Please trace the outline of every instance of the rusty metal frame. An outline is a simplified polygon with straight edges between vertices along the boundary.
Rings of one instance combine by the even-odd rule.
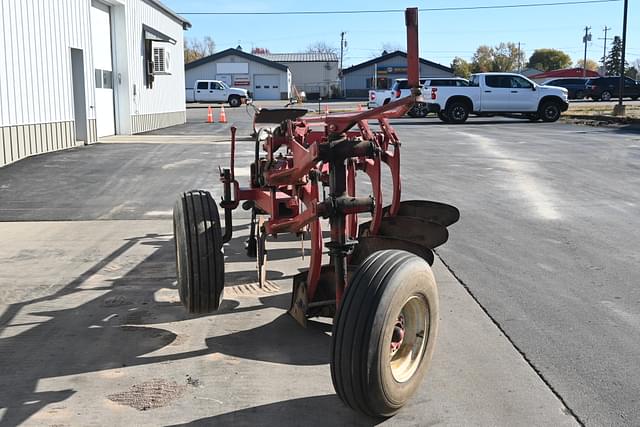
[[[284,233],[302,233],[307,226],[311,232],[311,257],[306,279],[305,297],[311,302],[317,292],[322,268],[323,246],[328,248],[332,266],[335,271],[335,306],[339,306],[347,281],[347,258],[353,249],[358,233],[358,213],[371,212],[372,220],[367,235],[377,235],[384,215],[397,215],[400,205],[401,190],[400,177],[400,142],[388,119],[404,116],[420,98],[419,77],[417,8],[406,10],[408,78],[411,88],[411,95],[372,110],[353,113],[327,114],[316,117],[300,117],[283,121],[266,139],[261,147],[265,155],[259,159],[256,145],[256,163],[252,166],[251,187],[240,187],[235,177],[235,127],[231,128],[232,135],[230,168],[220,172],[225,195],[220,205],[225,211],[225,241],[230,240],[232,227],[231,212],[242,201],[252,202],[251,206],[269,217],[264,226],[266,233],[273,235]],[[391,172],[393,187],[390,207],[384,211],[381,183],[382,163],[386,164]],[[369,198],[356,197],[356,175],[358,171],[365,172],[371,181],[373,197]],[[331,240],[324,246],[320,217],[329,218]],[[320,201],[319,185],[329,187],[329,196]],[[377,120],[381,131],[371,130],[368,120]]]

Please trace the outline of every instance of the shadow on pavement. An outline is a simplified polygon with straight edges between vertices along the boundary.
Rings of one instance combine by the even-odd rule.
[[[174,426],[192,427],[217,426],[232,426],[236,427],[270,425],[283,427],[292,426],[303,426],[307,427],[337,425],[362,426],[374,426],[384,421],[370,418],[359,414],[345,407],[336,395],[325,395],[321,396],[314,396],[284,401],[243,409]]]
[[[469,120],[462,124],[457,124],[445,123],[439,120],[433,121],[427,121],[423,119],[412,119],[412,121],[401,121],[395,122],[392,124],[399,126],[431,125],[454,126],[462,127],[467,126],[502,125],[515,125],[519,124],[542,125],[547,124],[542,122],[536,123],[531,123],[524,119],[512,119],[506,118],[501,120],[497,119],[486,120],[488,119],[470,117]]]
[[[284,310],[288,307],[290,294],[271,295],[260,298],[260,304],[241,308],[238,300],[226,300],[219,311],[210,315],[200,316],[188,314],[176,300],[174,243],[168,235],[149,234],[126,240],[122,245],[57,292],[47,296],[9,305],[0,318],[0,379],[0,408],[8,408],[0,421],[2,425],[19,425],[49,404],[66,400],[77,391],[70,389],[37,391],[43,387],[40,380],[117,368],[186,359],[218,352],[245,358],[286,364],[307,365],[328,363],[330,337],[322,326],[314,326],[304,329],[286,314],[256,328],[206,339],[207,348],[169,355],[143,356],[168,346],[175,345],[176,333],[155,325],[209,316],[252,311],[273,307]],[[123,276],[109,275],[109,266],[116,259],[123,256],[136,245],[150,245],[154,251]],[[280,271],[269,271],[271,278],[284,276]]]

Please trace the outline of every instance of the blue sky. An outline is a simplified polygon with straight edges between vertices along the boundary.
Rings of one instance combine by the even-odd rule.
[[[200,16],[187,14],[187,12],[268,12],[293,11],[402,9],[412,6],[434,8],[440,7],[501,5],[559,1],[555,0],[477,0],[413,2],[371,0],[350,2],[331,0],[320,2],[305,2],[288,0],[270,1],[249,0],[216,2],[201,0],[164,0],[165,4],[188,19],[194,26],[184,34],[188,37],[212,36],[219,50],[240,45],[248,52],[252,46],[268,48],[272,53],[301,52],[318,40],[339,48],[340,31],[346,31],[348,46],[345,52],[344,68],[372,58],[381,52],[383,44],[402,47],[406,45],[403,13],[340,15],[221,16],[209,15]],[[569,54],[575,62],[583,56],[582,38],[585,26],[592,27],[592,41],[588,47],[588,57],[599,62],[603,51],[603,27],[611,27],[609,36],[622,34],[622,18],[623,2],[496,10],[420,12],[420,56],[447,66],[456,55],[468,60],[480,44],[495,45],[501,42],[520,42],[528,58],[535,48],[558,48]],[[627,59],[631,63],[640,57],[640,1],[629,0]]]

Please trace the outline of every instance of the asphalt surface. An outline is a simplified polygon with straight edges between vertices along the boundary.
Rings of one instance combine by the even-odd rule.
[[[532,124],[503,119],[489,120],[471,119],[466,126],[397,124],[395,128],[403,140],[404,197],[440,200],[456,205],[461,210],[461,221],[447,244],[438,250],[444,260],[532,364],[586,425],[640,425],[640,270],[639,170],[640,150],[640,132],[618,128],[596,128],[557,124]]]
[[[563,124],[530,123],[512,119],[473,119],[461,126],[444,125],[436,120],[400,119],[394,125],[403,143],[403,199],[431,199],[453,204],[461,210],[462,220],[452,229],[449,242],[438,251],[443,260],[528,361],[582,423],[589,425],[640,425],[640,381],[638,356],[640,352],[639,225],[639,187],[640,133],[630,128],[596,128]],[[196,108],[188,109],[188,125],[151,133],[161,139],[172,133],[194,135],[194,144],[151,144],[133,137],[125,144],[109,143],[37,157],[0,169],[0,221],[59,220],[168,219],[175,194],[187,188],[204,188],[219,192],[215,162],[225,163],[229,146],[222,140],[233,123],[243,138],[250,132],[249,117],[243,109],[226,109],[230,124],[206,124],[206,110]],[[245,161],[251,157],[252,143],[247,140],[239,142],[238,151]],[[195,142],[195,135],[210,135],[215,147]]]

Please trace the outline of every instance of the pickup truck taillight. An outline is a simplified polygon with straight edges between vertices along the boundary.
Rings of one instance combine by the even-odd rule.
[[[435,88],[431,88],[431,99],[434,100],[437,98],[437,88],[433,87]]]
[[[376,96],[375,92],[371,92],[370,95],[370,99],[371,101],[375,101],[376,97]]]
[[[398,98],[399,98],[401,94],[401,90],[399,89],[398,88],[395,92],[395,97]]]

